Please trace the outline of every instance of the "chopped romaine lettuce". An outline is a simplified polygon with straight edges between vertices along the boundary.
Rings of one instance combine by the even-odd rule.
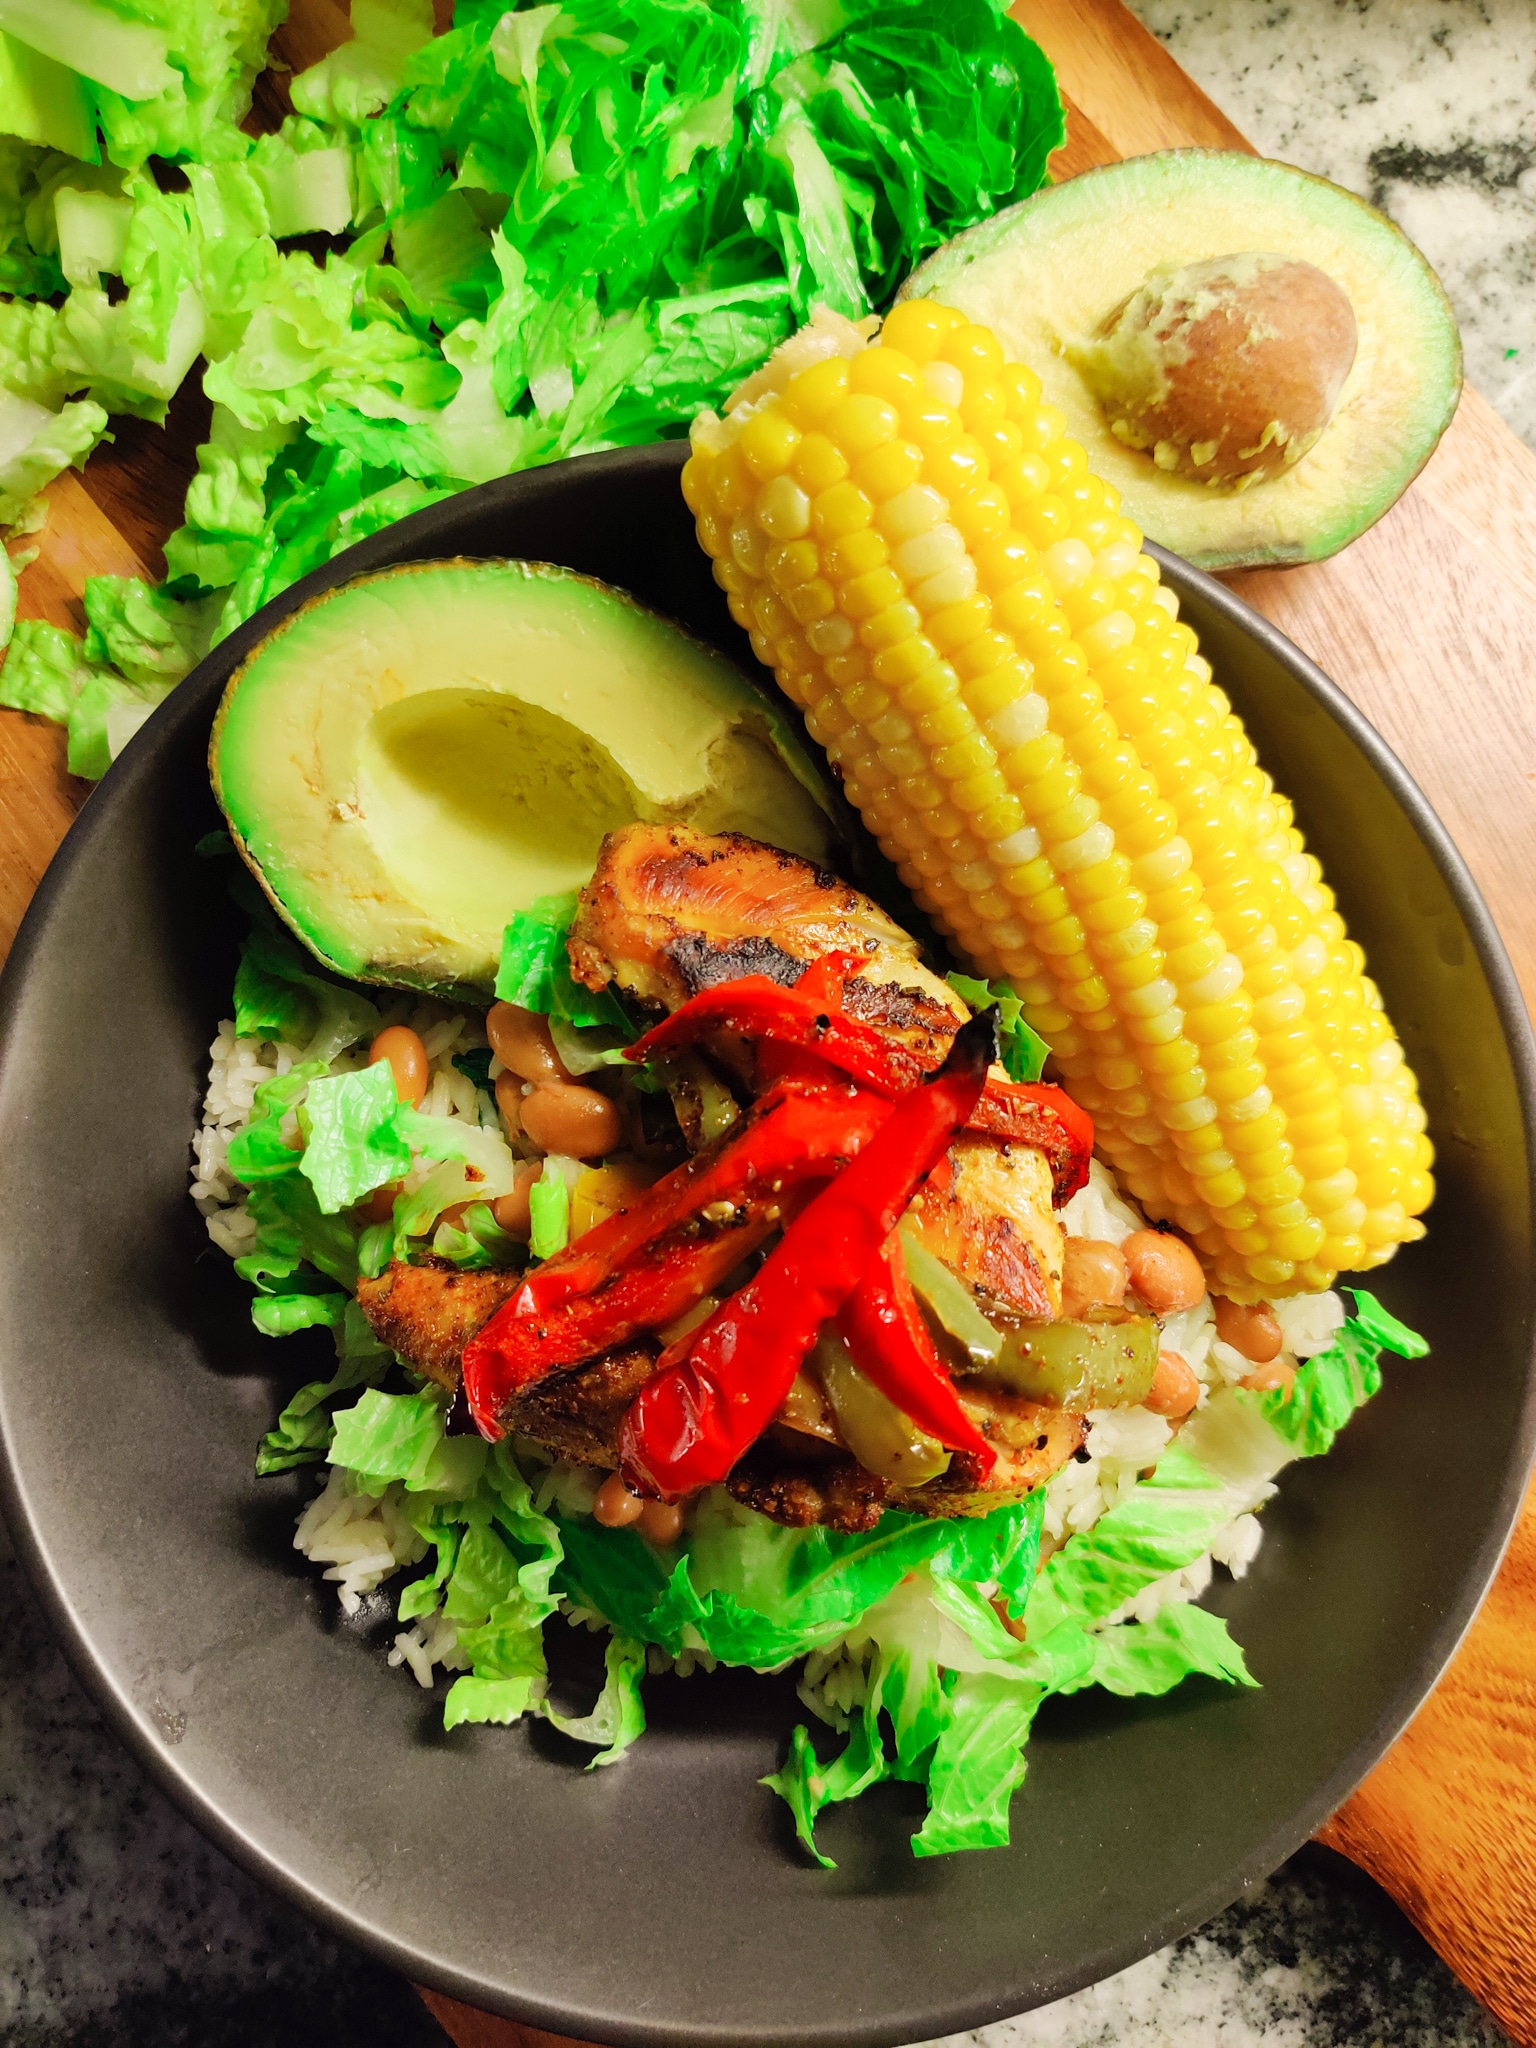
[[[398,1127],[399,1098],[391,1065],[382,1059],[356,1072],[316,1079],[309,1085],[304,1104],[306,1138],[298,1169],[312,1182],[321,1213],[332,1214],[355,1205],[376,1189],[405,1174],[411,1163],[411,1149]]]
[[[987,982],[953,971],[946,977],[950,985],[976,1013],[995,1008],[998,1013],[1000,1057],[1011,1079],[1017,1082],[1031,1083],[1039,1080],[1051,1048],[1029,1025],[1023,1015],[1023,1004],[1007,982]]]
[[[0,524],[22,519],[42,485],[89,451],[115,411],[157,420],[201,353],[215,420],[167,559],[175,599],[207,598],[194,617],[143,615],[143,586],[130,586],[87,650],[102,669],[50,698],[51,716],[76,717],[71,766],[96,776],[153,703],[123,686],[162,689],[214,638],[354,540],[456,489],[566,454],[678,435],[701,408],[718,405],[818,303],[856,318],[884,301],[925,252],[1037,185],[1064,126],[1047,60],[991,0],[844,0],[836,6],[574,0],[563,9],[461,5],[450,32],[435,37],[429,0],[354,0],[351,39],[291,81],[292,117],[254,141],[239,127],[282,0],[4,0],[0,20],[0,287],[24,297],[0,312],[0,415]],[[186,189],[167,191],[144,168],[152,157],[186,163]],[[323,254],[278,243],[310,233],[348,242]]]

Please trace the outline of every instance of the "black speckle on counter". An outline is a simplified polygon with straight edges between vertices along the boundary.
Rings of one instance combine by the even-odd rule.
[[[1371,202],[1379,208],[1386,208],[1393,184],[1406,183],[1428,188],[1454,183],[1468,184],[1488,193],[1517,190],[1526,174],[1536,166],[1536,145],[1516,139],[1479,144],[1465,140],[1438,151],[1405,141],[1390,142],[1372,151],[1368,158]]]
[[[447,2048],[447,2040],[406,1983],[305,1920],[228,1862],[152,1786],[99,1722],[54,1645],[0,1527],[0,1616],[4,1617],[5,1658],[0,1667],[0,2048],[381,2048]]]

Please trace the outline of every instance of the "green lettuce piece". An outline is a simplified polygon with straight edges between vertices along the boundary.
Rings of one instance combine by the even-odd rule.
[[[446,1732],[463,1723],[487,1723],[509,1725],[520,1719],[534,1702],[544,1674],[541,1666],[514,1677],[484,1678],[474,1674],[458,1678],[451,1687],[444,1706],[443,1725]],[[534,1662],[530,1645],[529,1662]]]
[[[131,682],[143,685],[170,685],[182,679],[206,653],[214,621],[207,605],[179,602],[136,578],[105,575],[85,580],[84,605],[88,626],[83,646],[86,661],[115,668]]]
[[[458,1494],[472,1489],[484,1466],[487,1447],[479,1437],[447,1438],[442,1430],[446,1403],[441,1391],[395,1396],[370,1387],[357,1404],[336,1414],[328,1462],[348,1469],[369,1491],[380,1491],[394,1479],[411,1491]]]
[[[311,233],[342,234],[352,222],[354,201],[353,152],[311,124],[289,120],[280,134],[259,137],[248,165],[266,204],[267,232],[276,240]]]
[[[1190,1675],[1198,1674],[1251,1687],[1258,1683],[1249,1672],[1241,1649],[1231,1638],[1224,1620],[1197,1606],[1175,1602],[1164,1607],[1150,1624],[1127,1622],[1087,1636],[1094,1657],[1091,1670],[1079,1683],[1101,1686],[1119,1696],[1161,1695]],[[1078,1690],[1079,1682],[1069,1680],[1053,1688],[1063,1693]]]
[[[0,682],[0,705],[40,714],[66,726],[68,735],[66,762],[70,774],[98,780],[167,693],[169,683],[138,683],[87,658],[86,646],[73,634],[40,621],[24,619],[15,625]]]
[[[561,1583],[572,1598],[604,1615],[619,1631],[660,1644],[674,1654],[686,1645],[704,1648],[723,1662],[771,1668],[836,1640],[891,1593],[909,1573],[925,1566],[935,1579],[993,1583],[1007,1573],[1033,1571],[1044,1501],[1037,1495],[983,1518],[946,1521],[888,1511],[874,1530],[855,1536],[822,1528],[790,1530],[751,1512],[717,1488],[696,1509],[687,1552],[668,1573],[632,1531],[611,1532],[583,1519],[563,1524],[566,1557]]]
[[[960,1674],[948,1695],[948,1720],[939,1735],[928,1774],[929,1813],[912,1842],[913,1855],[921,1858],[960,1850],[1005,1846],[1009,1838],[1009,1807],[1013,1793],[1023,1781],[1027,1767],[1023,1749],[1044,1690],[1011,1674],[985,1672]]]
[[[1425,1355],[1429,1347],[1424,1339],[1404,1326],[1365,1290],[1354,1290],[1357,1313],[1341,1327],[1328,1347],[1302,1364],[1290,1389],[1245,1397],[1256,1403],[1293,1458],[1325,1454],[1356,1409],[1381,1389],[1380,1351],[1386,1348],[1408,1359]]]
[[[249,1122],[231,1139],[228,1151],[229,1170],[235,1179],[250,1187],[297,1172],[301,1158],[300,1152],[286,1141],[282,1126],[304,1099],[311,1083],[324,1072],[324,1062],[304,1061],[256,1087]]]
[[[12,28],[96,82],[96,113],[113,163],[138,166],[151,156],[215,161],[245,155],[250,145],[237,127],[249,105],[251,85],[266,61],[266,41],[285,11],[281,0],[223,0],[215,7],[198,0],[115,0],[111,7],[88,0],[69,0],[58,10],[34,0],[6,0],[25,8],[33,18],[51,17],[47,36]]]
[[[67,283],[97,286],[103,274],[122,275],[133,208],[132,201],[114,192],[67,183],[58,187],[53,196],[59,248],[59,266]]]
[[[549,1259],[564,1248],[569,1240],[570,1202],[568,1185],[560,1175],[543,1176],[529,1188],[530,1224],[530,1249],[535,1260]]]
[[[1352,1288],[1356,1311],[1351,1321],[1372,1340],[1382,1347],[1406,1359],[1414,1359],[1427,1355],[1430,1348],[1427,1340],[1392,1315],[1376,1297],[1364,1289]]]
[[[258,1179],[250,1188],[247,1207],[258,1228],[254,1249],[234,1261],[237,1273],[266,1294],[297,1291],[281,1284],[303,1278],[306,1266],[353,1292],[358,1279],[358,1231],[348,1217],[321,1215],[311,1185],[294,1170]]]
[[[134,685],[109,670],[87,666],[69,716],[66,764],[70,773],[89,780],[98,780],[162,699],[166,688],[147,690]]]
[[[445,1586],[454,1568],[463,1533],[463,1525],[453,1517],[462,1508],[460,1503],[451,1503],[447,1508],[436,1502],[424,1507],[422,1496],[408,1498],[406,1511],[418,1532],[435,1550],[435,1562],[432,1570],[406,1585],[398,1597],[397,1617],[402,1623],[435,1614],[440,1606]]]
[[[292,80],[291,97],[295,110],[317,121],[359,126],[386,106],[400,88],[409,56],[431,40],[434,27],[431,0],[353,0],[351,11],[353,37]]]
[[[280,1297],[259,1297],[253,1305],[253,1321],[268,1334],[287,1334],[287,1329],[267,1332],[258,1312],[274,1301],[316,1304],[316,1318],[331,1322],[336,1346],[337,1370],[330,1380],[310,1383],[298,1391],[284,1407],[275,1425],[262,1439],[256,1458],[256,1475],[264,1476],[323,1459],[333,1438],[329,1403],[344,1391],[379,1380],[392,1366],[391,1355],[375,1336],[356,1302],[331,1293]]]
[[[82,667],[82,646],[78,638],[63,629],[38,620],[22,620],[15,624],[0,677],[0,706],[30,712],[60,723],[66,723],[79,690]]]
[[[1039,1080],[1050,1053],[1050,1046],[1033,1031],[1024,1018],[1022,1002],[1006,982],[990,982],[951,972],[946,978],[952,988],[977,1013],[994,1008],[998,1011],[1000,1057],[1011,1079],[1016,1082],[1031,1083]]]
[[[28,400],[40,410],[30,414],[9,405],[5,408],[7,446],[22,447],[43,422],[43,415],[53,415],[63,404],[71,389],[71,377],[57,363],[58,311],[52,306],[13,299],[0,305],[0,386],[11,398]],[[0,177],[5,169],[4,156],[0,156]],[[22,234],[19,220],[13,232]]]
[[[504,1269],[522,1266],[526,1256],[526,1247],[499,1227],[489,1202],[471,1203],[458,1228],[446,1221],[439,1224],[431,1239],[434,1255],[447,1258],[467,1270]]]
[[[265,484],[274,459],[299,431],[289,421],[254,429],[245,427],[227,407],[215,406],[209,440],[197,450],[198,472],[187,489],[184,524],[169,536],[165,549],[169,580],[177,587],[217,591],[235,583],[250,563],[262,538],[268,514]]]
[[[54,412],[21,395],[0,397],[0,441],[8,452],[0,458],[0,526],[13,527],[27,521],[38,494],[69,467],[80,468],[107,428],[108,416],[102,406],[88,399],[67,403]]]
[[[879,1741],[877,1722],[862,1713],[854,1721],[847,1744],[835,1760],[824,1766],[818,1758],[806,1726],[798,1724],[792,1734],[789,1756],[781,1770],[758,1781],[784,1799],[790,1808],[799,1840],[811,1856],[824,1868],[836,1868],[834,1861],[818,1848],[813,1837],[816,1818],[826,1805],[852,1799],[890,1774],[889,1762]]]
[[[377,1035],[380,1024],[379,1011],[353,988],[330,980],[313,971],[313,963],[282,930],[256,897],[242,899],[256,906],[251,931],[244,942],[235,984],[235,1025],[237,1034],[301,1046],[307,1065],[327,1066],[337,1053]]]
[[[78,72],[33,48],[14,36],[0,31],[0,133],[94,162],[98,154],[92,92]],[[58,286],[47,274],[8,275],[0,268],[0,279],[8,289],[47,295]]]
[[[556,969],[565,956],[565,938],[578,906],[575,892],[538,898],[525,910],[518,912],[506,927],[494,990],[496,998],[540,1014],[548,1014],[553,1006]]]
[[[1060,1622],[1103,1620],[1155,1582],[1196,1561],[1239,1509],[1226,1483],[1176,1441],[1163,1455],[1151,1477],[1141,1481],[1124,1500],[1057,1552],[1047,1563],[1024,1607],[1028,1638],[1046,1634]]]
[[[562,1716],[545,1700],[541,1709],[546,1719],[567,1737],[599,1747],[599,1753],[588,1762],[589,1770],[614,1763],[644,1730],[645,1719],[639,1684],[646,1671],[645,1645],[619,1635],[611,1635],[605,1649],[605,1682],[592,1711],[582,1718]]]
[[[342,1294],[293,1293],[295,1294],[258,1296],[251,1304],[252,1322],[261,1334],[274,1337],[290,1335],[307,1328],[324,1326],[333,1328],[340,1323],[349,1298]]]
[[[314,1079],[309,1086],[304,1107],[308,1130],[298,1168],[313,1184],[321,1213],[331,1214],[354,1206],[376,1189],[404,1174],[411,1165],[411,1152],[397,1125],[399,1100],[393,1071],[387,1061],[381,1060],[356,1072]]]

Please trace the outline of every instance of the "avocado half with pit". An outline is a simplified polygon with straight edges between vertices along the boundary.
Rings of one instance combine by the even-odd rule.
[[[405,565],[358,579],[312,600],[261,642],[227,683],[209,750],[213,784],[237,846],[283,917],[322,960],[344,975],[448,993],[490,994],[506,923],[539,897],[572,889],[590,878],[603,835],[633,820],[684,822],[707,831],[738,830],[825,865],[835,840],[833,800],[784,714],[723,656],[616,590],[564,568],[534,562],[456,560]]]
[[[917,268],[899,296],[931,296],[993,330],[1010,359],[1030,365],[1088,453],[1089,468],[1120,491],[1124,511],[1150,537],[1207,570],[1315,561],[1337,552],[1381,517],[1421,469],[1454,413],[1462,381],[1459,333],[1446,295],[1424,258],[1387,218],[1342,188],[1279,163],[1238,152],[1184,150],[1125,160],[1052,186],[957,237]],[[1180,431],[1181,398],[1213,415]]]

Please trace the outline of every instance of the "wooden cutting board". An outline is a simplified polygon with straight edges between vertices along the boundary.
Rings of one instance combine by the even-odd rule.
[[[1330,563],[1232,576],[1231,585],[1314,656],[1377,725],[1422,785],[1459,844],[1496,916],[1529,1002],[1536,990],[1536,738],[1536,459],[1470,390],[1441,446],[1412,490],[1375,529]],[[1394,1749],[1320,1834],[1378,1878],[1523,2048],[1536,2044],[1536,1505],[1534,1492],[1493,1590],[1439,1687]],[[1058,178],[1125,156],[1178,146],[1250,147],[1118,0],[1017,0],[1012,12],[1053,57],[1069,102],[1070,137],[1052,167]],[[21,613],[79,629],[82,582],[91,573],[162,573],[161,543],[176,523],[207,410],[191,391],[178,398],[164,431],[125,421],[84,472],[54,484],[40,558],[21,580]],[[65,773],[63,734],[42,722],[0,711],[0,958],[57,843],[88,792]],[[458,2048],[571,2048],[571,2044],[422,1991]],[[297,0],[276,48],[292,69],[303,68],[344,36],[347,16],[335,0]]]

